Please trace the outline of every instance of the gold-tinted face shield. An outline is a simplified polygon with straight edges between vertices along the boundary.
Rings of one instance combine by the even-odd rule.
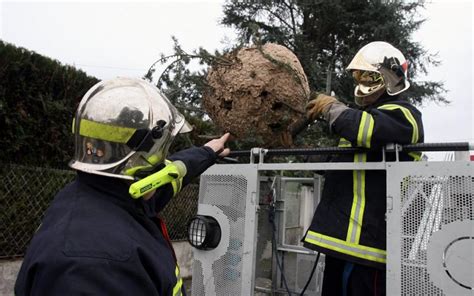
[[[385,83],[383,77],[380,73],[372,71],[357,70],[353,70],[352,75],[354,79],[357,84],[356,89],[356,96],[360,97],[364,97],[372,94],[384,87]]]

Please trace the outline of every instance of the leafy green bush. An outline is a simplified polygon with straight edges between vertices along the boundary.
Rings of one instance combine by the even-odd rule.
[[[0,162],[5,163],[12,162],[20,164],[55,167],[65,167],[73,152],[73,139],[71,133],[72,118],[78,103],[87,90],[99,80],[71,66],[63,65],[59,62],[23,48],[19,48],[0,40],[0,127]]]

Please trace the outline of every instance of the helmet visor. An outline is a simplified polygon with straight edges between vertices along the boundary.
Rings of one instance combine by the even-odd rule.
[[[357,84],[356,89],[356,96],[366,96],[371,94],[381,89],[385,85],[383,77],[380,73],[372,71],[355,70],[351,72],[354,79]]]
[[[74,168],[88,171],[91,170],[107,170],[119,164],[130,157],[135,152],[127,143],[135,133],[137,129],[108,124],[101,123],[85,119],[80,119],[78,123],[74,122],[76,142],[75,156],[74,161],[70,164]]]
[[[175,135],[181,132],[190,131],[184,117],[155,86],[138,79],[120,78],[110,80],[100,82],[88,91],[81,101],[77,110],[73,127],[73,131],[75,135],[75,156],[70,164],[72,168],[92,173],[114,175],[118,177],[129,177],[139,170],[160,164],[166,156],[168,148]]]

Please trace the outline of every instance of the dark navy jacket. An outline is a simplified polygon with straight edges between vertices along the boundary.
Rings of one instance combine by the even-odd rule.
[[[128,185],[123,180],[78,172],[77,179],[59,192],[46,212],[41,226],[31,241],[15,285],[15,295],[182,295],[184,291],[175,259],[172,251],[160,228],[156,215],[170,200],[173,195],[173,189],[170,184],[160,187],[155,195],[148,201],[132,199],[128,192]],[[192,178],[200,174],[215,162],[216,154],[208,147],[186,149],[173,155],[169,160],[182,160],[188,169],[182,185],[188,184]]]
[[[355,170],[353,171],[330,171],[325,174],[325,181],[321,201],[316,210],[311,225],[304,238],[304,246],[344,260],[378,268],[385,269],[386,257],[386,224],[385,220],[386,204],[386,171],[370,170]],[[346,109],[333,123],[332,130],[342,137],[339,146],[344,147],[360,147],[372,149],[365,153],[348,154],[340,155],[332,159],[335,162],[382,162],[382,146],[391,143],[406,144],[423,142],[424,137],[421,113],[408,102],[400,100],[396,97],[385,95],[374,104],[362,110],[354,109]],[[399,156],[401,161],[408,161],[419,160],[420,154],[401,152]],[[386,154],[386,161],[395,161],[394,153]]]

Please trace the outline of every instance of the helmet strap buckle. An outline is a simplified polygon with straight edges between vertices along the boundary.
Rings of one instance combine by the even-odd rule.
[[[166,121],[160,120],[156,122],[156,126],[151,129],[153,130],[145,129],[139,129],[135,131],[135,132],[126,144],[130,149],[137,151],[148,151],[152,148],[154,144],[156,139],[160,139],[163,135],[164,127],[166,125]]]
[[[166,125],[166,121],[162,120],[158,120],[160,121],[157,121],[155,128],[154,126],[151,132],[154,139],[159,139],[163,136],[163,132],[164,128]]]

